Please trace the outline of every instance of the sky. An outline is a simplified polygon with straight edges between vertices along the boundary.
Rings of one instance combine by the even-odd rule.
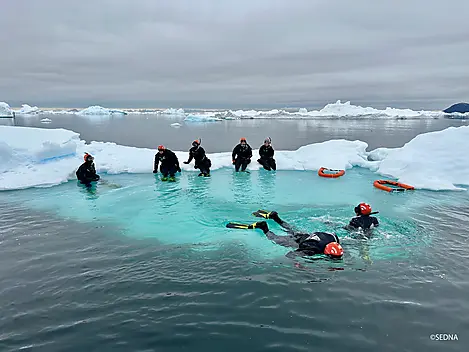
[[[84,107],[97,104],[110,107],[242,108],[316,107],[340,100],[380,108],[388,106],[429,109],[442,109],[456,102],[469,101],[469,27],[467,23],[469,0],[430,1],[416,0],[377,1],[373,0],[239,0],[233,1],[207,0],[3,0],[0,23],[0,99],[15,107],[24,103],[46,107]]]

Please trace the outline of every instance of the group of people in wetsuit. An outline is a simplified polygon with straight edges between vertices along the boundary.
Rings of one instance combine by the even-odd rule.
[[[174,180],[176,172],[181,172],[178,158],[174,152],[161,145],[157,147],[159,152],[155,155],[153,173],[157,173],[160,164],[160,171],[163,175],[162,180]],[[201,145],[201,139],[192,141],[192,146],[189,151],[189,159],[183,163],[188,165],[194,159],[194,168],[200,170],[199,176],[210,177],[210,169],[212,165],[211,161],[206,154],[205,150]],[[246,171],[247,166],[251,163],[252,153],[252,149],[244,137],[240,139],[239,144],[235,146],[232,152],[232,163],[235,167],[235,171]],[[267,171],[276,170],[276,163],[274,157],[274,151],[270,137],[265,139],[264,143],[259,149],[259,159],[257,160]]]
[[[338,237],[332,233],[320,232],[306,233],[300,231],[280,218],[277,212],[271,211],[258,210],[252,215],[266,219],[272,219],[286,230],[289,236],[278,236],[270,230],[265,220],[250,224],[228,223],[225,227],[237,229],[260,229],[272,241],[282,246],[294,248],[295,250],[288,253],[287,257],[298,256],[309,256],[317,254],[323,254],[333,258],[342,258],[343,250]],[[176,172],[181,172],[178,159],[174,152],[160,145],[154,159],[153,173],[158,173],[158,165],[163,176],[162,180],[174,179]],[[349,230],[361,229],[366,232],[379,225],[377,218],[371,215],[378,213],[373,213],[370,205],[366,203],[361,203],[354,208],[356,215],[345,228]],[[207,156],[200,140],[194,140],[190,149],[188,160],[183,163],[188,164],[194,159],[195,163],[194,168],[201,170],[198,176],[210,177],[211,160]],[[252,159],[252,150],[245,138],[241,138],[240,142],[232,151],[232,161],[236,171],[244,171]],[[93,156],[85,152],[83,163],[76,172],[77,179],[83,184],[90,186],[92,182],[100,180],[100,176],[96,172]],[[259,150],[260,157],[257,161],[267,170],[276,170],[276,165],[274,157],[274,151],[271,145],[271,139],[267,138]]]
[[[181,172],[178,158],[174,152],[162,145],[158,145],[158,153],[155,154],[153,166],[153,173],[158,173],[158,167],[161,173],[163,181],[170,180],[174,181],[176,172]],[[194,159],[194,168],[200,170],[199,176],[209,177],[212,164],[201,144],[201,139],[192,141],[192,146],[189,151],[189,155],[188,160],[183,163],[188,165]],[[252,149],[244,137],[240,139],[239,144],[235,146],[232,152],[232,162],[235,167],[236,172],[240,171],[245,171],[252,158]],[[84,162],[79,168],[76,173],[77,178],[82,184],[89,185],[95,181],[99,180],[94,164],[94,158],[89,153],[85,153]],[[276,170],[276,163],[274,157],[274,152],[270,136],[264,140],[263,144],[259,149],[259,156],[258,163],[262,165],[267,171]]]

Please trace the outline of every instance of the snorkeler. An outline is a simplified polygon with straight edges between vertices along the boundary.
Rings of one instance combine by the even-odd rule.
[[[264,140],[264,144],[259,148],[259,151],[260,159],[256,160],[264,167],[267,171],[276,170],[276,163],[274,157],[274,150],[272,146],[271,145],[271,138],[269,137]]]
[[[195,161],[194,168],[200,170],[199,176],[203,176],[207,177],[210,176],[211,161],[206,155],[204,148],[200,146],[201,142],[200,140],[196,140],[192,142],[192,147],[189,151],[189,159],[183,162],[184,164],[188,164],[194,159]]]
[[[76,174],[77,178],[81,183],[87,185],[85,186],[90,186],[92,181],[93,182],[97,181],[101,178],[99,177],[101,176],[97,175],[94,163],[94,157],[88,153],[85,153],[84,158],[84,163],[77,169]]]
[[[369,230],[380,225],[377,218],[370,215],[376,214],[380,212],[372,212],[372,209],[370,205],[366,203],[361,203],[354,208],[356,217],[352,218],[349,224],[345,228],[349,230],[352,229],[358,229]]]
[[[175,181],[175,172],[181,172],[178,159],[175,153],[171,150],[167,149],[161,144],[158,148],[158,152],[155,156],[154,161],[154,166],[153,173],[158,173],[158,168],[159,162],[161,162],[160,170],[163,176],[162,181],[168,180],[168,174],[170,181]]]
[[[316,254],[324,254],[332,258],[341,258],[343,254],[343,249],[340,244],[339,239],[335,234],[323,232],[318,232],[308,233],[300,232],[291,225],[282,220],[276,211],[268,212],[263,210],[259,210],[253,213],[254,216],[273,220],[285,229],[289,236],[279,236],[270,231],[266,222],[262,221],[251,224],[228,223],[225,227],[236,229],[261,229],[268,239],[281,246],[295,248],[295,250],[290,252],[286,255],[287,257],[302,256],[312,256]]]
[[[235,166],[236,173],[237,172],[238,172],[241,166],[241,171],[245,171],[247,166],[251,161],[252,153],[252,148],[247,144],[246,137],[245,139],[244,137],[240,139],[240,143],[234,147],[232,154],[232,162]]]

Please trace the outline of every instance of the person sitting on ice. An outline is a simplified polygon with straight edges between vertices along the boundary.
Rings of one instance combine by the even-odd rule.
[[[259,148],[259,152],[260,158],[256,161],[265,167],[263,168],[269,171],[274,170],[276,170],[276,163],[274,157],[274,150],[271,144],[271,138],[269,137],[264,140],[264,144]]]
[[[379,226],[379,223],[377,218],[370,215],[379,213],[377,212],[372,212],[372,209],[370,205],[366,203],[361,203],[354,208],[356,217],[352,218],[349,224],[344,228],[349,229],[361,229],[365,231],[373,228]]]
[[[93,182],[97,181],[101,178],[97,175],[94,163],[94,157],[88,153],[85,153],[84,158],[84,163],[80,166],[76,172],[77,179],[83,184],[90,186],[92,181]]]

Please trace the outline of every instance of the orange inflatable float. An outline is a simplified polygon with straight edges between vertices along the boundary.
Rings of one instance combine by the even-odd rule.
[[[388,180],[376,180],[373,185],[377,188],[388,192],[404,191],[409,190],[414,190],[414,187],[412,186],[397,182]],[[395,187],[390,187],[390,186],[394,186]]]
[[[331,178],[337,178],[342,176],[345,174],[345,170],[336,170],[330,169],[323,167],[321,167],[318,171],[318,175],[322,177]],[[326,173],[325,171],[334,172],[332,173]]]

